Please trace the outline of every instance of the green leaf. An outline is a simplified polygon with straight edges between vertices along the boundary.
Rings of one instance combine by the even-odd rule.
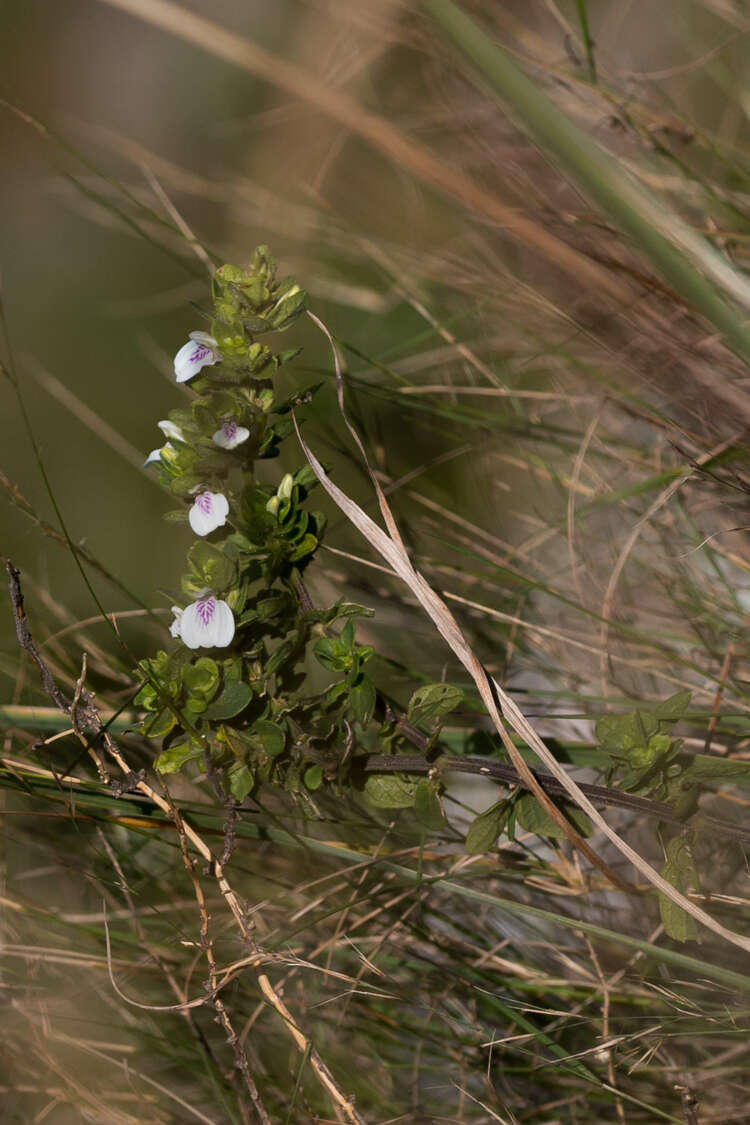
[[[133,701],[134,706],[153,711],[158,707],[158,693],[154,686],[150,683],[145,683],[141,689],[135,697]]]
[[[252,790],[254,783],[254,777],[247,765],[241,762],[235,762],[229,770],[229,785],[230,791],[235,800],[242,802]]]
[[[654,710],[654,714],[658,721],[667,721],[671,724],[677,723],[684,715],[690,703],[692,693],[689,691],[681,691],[668,698],[657,706]]]
[[[655,734],[650,737],[647,744],[635,747],[627,752],[627,761],[630,767],[635,770],[644,770],[655,766],[669,751],[673,745],[674,740],[667,734]]]
[[[352,654],[351,682],[356,682],[362,666],[372,658],[374,654],[374,646],[366,645],[355,647]]]
[[[317,764],[309,767],[305,772],[303,780],[305,785],[309,790],[314,791],[320,787],[323,779],[323,770],[321,765]]]
[[[349,704],[355,719],[360,722],[363,726],[369,723],[373,714],[376,702],[376,691],[373,682],[365,675],[361,675],[356,682],[349,695]]]
[[[709,755],[697,755],[691,759],[683,774],[683,780],[687,782],[719,785],[723,783],[750,786],[750,761],[745,761],[721,758]]]
[[[652,752],[655,761],[666,754],[672,746],[674,741],[669,734],[664,733],[652,735],[649,739],[648,744],[648,749]]]
[[[306,533],[299,543],[295,547],[288,557],[288,562],[297,562],[313,553],[317,548],[318,544],[318,540],[316,536],[310,533]]]
[[[565,838],[565,832],[542,807],[532,793],[522,795],[515,803],[515,813],[518,824],[524,829],[537,835],[561,839]],[[585,837],[592,835],[593,829],[589,820],[585,813],[576,807],[566,803],[563,811],[566,817],[580,834]]]
[[[336,703],[341,697],[349,691],[349,686],[346,681],[339,681],[331,686],[325,694],[325,706],[329,707]]]
[[[244,682],[232,679],[226,681],[221,691],[217,697],[208,707],[204,713],[204,718],[212,720],[224,720],[234,717],[244,710],[253,697],[253,691],[250,685]]]
[[[198,578],[203,580],[203,585],[208,587],[215,591],[221,591],[233,585],[236,574],[235,566],[227,557],[220,548],[201,539],[191,547],[188,553],[188,558],[191,569]]]
[[[416,725],[427,720],[441,717],[451,712],[460,705],[464,697],[463,692],[458,688],[448,683],[435,683],[422,686],[415,691],[409,702],[407,716],[410,722]]]
[[[374,610],[354,603],[339,602],[328,610],[324,611],[324,618],[327,623],[331,624],[340,619],[345,619],[350,617],[365,616],[370,617],[374,616]]]
[[[422,778],[417,784],[414,801],[415,814],[422,824],[431,831],[439,831],[445,826],[446,818],[438,792],[434,784],[427,779]]]
[[[199,657],[194,663],[184,666],[182,673],[182,679],[186,688],[191,695],[202,697],[206,700],[211,698],[218,686],[220,675],[219,668],[216,662],[208,657]]]
[[[465,841],[466,851],[470,854],[482,854],[492,848],[504,829],[509,813],[509,807],[507,799],[502,799],[477,816],[470,826]]]
[[[294,478],[295,483],[304,488],[307,489],[317,484],[317,478],[313,469],[309,464],[305,464],[303,467],[296,471]],[[287,400],[283,407],[276,407],[277,411],[284,408],[289,408],[289,401]],[[320,383],[311,388],[313,392],[324,384]],[[296,399],[300,396],[295,394],[294,398]]]
[[[253,608],[258,620],[264,622],[268,622],[275,618],[279,619],[290,606],[290,600],[286,590],[270,597],[256,600]]]
[[[163,736],[170,732],[177,724],[177,718],[174,713],[170,708],[164,708],[151,717],[145,720],[142,727],[143,734],[150,738],[158,738]]]
[[[277,331],[285,329],[299,316],[305,307],[308,295],[295,284],[288,292],[277,301],[268,318],[270,326]]]
[[[280,644],[268,658],[265,664],[265,674],[270,675],[276,671],[288,660],[295,650],[295,641],[291,640],[287,640]]]
[[[166,774],[179,772],[187,762],[202,755],[202,747],[191,740],[170,747],[162,752],[156,760],[154,766],[159,773]]]
[[[377,808],[404,808],[413,807],[415,799],[417,779],[399,775],[377,775],[373,774],[367,778],[364,787],[364,793],[369,802]]]
[[[675,836],[667,843],[667,860],[661,872],[662,877],[684,895],[688,890],[698,888],[698,875],[687,836]],[[677,941],[699,940],[699,933],[695,920],[679,906],[663,894],[659,893],[659,905],[661,917],[667,935]]]
[[[201,697],[197,696],[195,697],[191,697],[187,700],[186,709],[191,715],[196,715],[204,713],[208,707],[207,701]]]
[[[325,637],[320,639],[314,644],[313,651],[316,658],[326,669],[333,671],[346,671],[351,663],[351,655],[349,650],[340,642],[339,638],[331,638]]]
[[[338,642],[344,652],[350,653],[353,651],[355,642],[355,624],[353,619],[348,618],[338,638]]]
[[[596,722],[596,735],[602,747],[606,750],[612,752],[626,753],[631,750],[645,745],[647,740],[645,732],[636,712],[630,712],[625,714],[604,716]]]
[[[276,362],[279,367],[289,362],[298,356],[304,350],[300,347],[290,349],[286,349],[276,356]],[[308,401],[303,396],[308,395],[311,397],[319,387],[324,384],[318,383],[299,394],[301,401]]]
[[[253,724],[252,733],[260,742],[264,751],[271,757],[275,757],[281,754],[285,750],[286,737],[284,729],[276,723],[269,720],[259,719]]]
[[[218,730],[217,735],[217,739],[220,743],[224,743],[239,760],[245,761],[248,752],[254,749],[254,745],[247,732],[240,730],[231,726],[221,725]]]

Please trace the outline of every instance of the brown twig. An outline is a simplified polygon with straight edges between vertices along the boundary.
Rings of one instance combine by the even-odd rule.
[[[200,1047],[210,1061],[212,1065],[218,1068],[218,1060],[208,1040],[196,1022],[184,991],[180,986],[169,965],[161,955],[158,947],[149,942],[144,928],[139,918],[128,883],[117,856],[101,826],[97,826],[97,835],[118,877],[119,885],[128,906],[132,922],[141,944],[158,967],[178,1001],[179,1010]]]
[[[225,803],[226,815],[224,823],[224,845],[221,857],[219,862],[222,868],[226,867],[233,853],[236,839],[236,827],[239,816],[236,801],[230,797]]]
[[[251,954],[250,962],[255,970],[261,992],[280,1017],[298,1048],[308,1058],[316,1076],[336,1107],[352,1125],[367,1125],[349,1098],[341,1090],[330,1071],[309,1039],[297,1024],[261,967],[268,957],[256,944],[242,902],[225,877],[222,865],[198,833],[180,817],[181,834],[206,862]],[[174,805],[150,786],[143,776],[133,772],[101,720],[90,693],[81,685],[79,700],[79,715],[96,738],[100,738],[107,752],[124,775],[128,786],[144,794],[174,822]],[[10,578],[11,599],[16,617],[16,629],[20,645],[33,656],[39,668],[45,689],[60,709],[71,714],[72,704],[59,690],[31,635],[25,616],[19,572],[9,560],[5,560]],[[87,738],[80,723],[74,729],[80,740]]]
[[[681,1097],[682,1105],[685,1116],[685,1121],[686,1125],[699,1125],[697,1110],[699,1103],[697,1098],[693,1092],[688,1087],[680,1086],[674,1088],[680,1093]]]
[[[735,643],[733,639],[729,644],[723,659],[716,691],[707,730],[703,753],[709,754],[714,730],[718,722],[719,713],[729,673],[731,663],[735,650]]]
[[[73,703],[58,688],[47,665],[41,656],[30,632],[25,612],[23,595],[20,580],[20,573],[9,559],[3,558],[9,577],[10,598],[13,608],[16,633],[19,644],[32,658],[38,666],[41,676],[43,688],[63,712],[70,715],[72,713]]]
[[[484,776],[514,786],[529,787],[526,781],[514,767],[491,758],[440,756],[431,760],[419,755],[369,755],[364,764],[364,771],[370,773],[401,773],[425,775],[456,772]],[[625,808],[668,823],[684,826],[686,822],[676,815],[669,804],[606,787],[587,783],[579,783],[580,790],[592,800],[605,806]],[[750,841],[750,829],[701,814],[700,825],[714,832],[734,839]],[[567,797],[567,790],[561,782],[550,774],[534,769],[531,773],[545,791],[556,796]]]
[[[209,977],[207,987],[211,1002],[217,1014],[217,1019],[224,1031],[227,1041],[234,1053],[237,1067],[243,1078],[260,1125],[271,1125],[271,1121],[251,1072],[246,1053],[232,1024],[225,1004],[220,996],[217,967],[209,931],[209,918],[202,888],[195,869],[195,860],[190,853],[183,819],[165,785],[164,791],[178,834],[184,864],[192,883],[200,918],[200,943],[208,965]]]

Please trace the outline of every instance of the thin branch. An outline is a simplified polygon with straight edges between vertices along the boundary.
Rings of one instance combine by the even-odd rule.
[[[356,1109],[352,1100],[345,1095],[310,1040],[299,1027],[267,976],[259,967],[269,958],[255,943],[242,902],[225,877],[222,865],[198,833],[179,816],[179,832],[207,863],[208,869],[217,881],[220,891],[238,926],[243,939],[250,951],[259,986],[265,998],[281,1018],[299,1050],[308,1056],[314,1072],[336,1107],[352,1125],[367,1125]],[[143,776],[131,771],[119,748],[105,727],[93,702],[93,696],[81,685],[79,713],[95,737],[100,739],[107,752],[125,776],[126,786],[142,793],[152,801],[175,823],[175,806],[150,786]],[[65,714],[71,714],[72,704],[58,689],[32,638],[23,609],[23,599],[19,572],[10,561],[5,561],[11,580],[11,596],[16,617],[18,639],[21,646],[32,654],[39,667],[45,690]],[[79,724],[75,732],[88,748],[85,734]]]
[[[209,934],[209,921],[205,898],[201,885],[195,870],[195,859],[191,857],[183,819],[165,786],[164,790],[178,834],[184,864],[192,883],[200,918],[200,942],[207,961],[209,973],[208,988],[210,1000],[217,1014],[217,1019],[225,1033],[227,1041],[234,1053],[237,1067],[243,1077],[260,1125],[271,1125],[271,1120],[264,1105],[250,1069],[246,1053],[232,1024],[226,1007],[219,993],[217,966],[213,950],[213,944]]]

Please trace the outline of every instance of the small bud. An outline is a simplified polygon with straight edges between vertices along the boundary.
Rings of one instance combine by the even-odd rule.
[[[180,637],[180,628],[183,611],[179,606],[172,606],[171,608],[174,618],[169,628],[170,633],[173,637],[178,638]]]
[[[152,450],[144,462],[144,467],[150,464],[161,461],[162,453],[164,449],[172,449],[171,445],[168,441],[164,447],[163,447]]]
[[[176,440],[184,443],[185,439],[181,429],[175,424],[169,420],[160,420],[157,424],[166,438]]]

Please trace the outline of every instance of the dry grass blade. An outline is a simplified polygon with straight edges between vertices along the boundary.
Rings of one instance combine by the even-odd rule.
[[[750,288],[746,277],[738,271],[704,239],[697,235],[666,202],[656,199],[613,158],[573,124],[515,64],[498,45],[451,0],[422,0],[423,6],[496,91],[535,142],[558,162],[579,187],[641,247],[667,281],[714,324],[746,359],[750,354],[750,341],[744,321],[719,296],[713,285],[727,293],[746,309],[750,306]]]
[[[30,373],[46,392],[75,417],[97,437],[108,445],[130,465],[158,484],[144,466],[144,457],[142,452],[136,448],[113,427],[105,421],[56,377],[31,356],[25,356],[25,364]]]
[[[606,696],[606,671],[608,632],[614,594],[621,575],[636,541],[642,530],[657,512],[668,503],[672,497],[690,478],[696,469],[708,463],[723,452],[743,436],[743,431],[737,431],[728,438],[695,460],[695,466],[687,469],[658,495],[630,532],[619,554],[606,588],[601,612],[602,622],[600,633],[602,691]]]
[[[581,287],[582,282],[624,304],[630,298],[627,289],[612,274],[518,211],[506,205],[459,170],[443,163],[417,141],[402,134],[386,120],[367,111],[345,94],[331,89],[295,65],[264,50],[255,44],[167,0],[99,0],[99,2],[127,12],[259,77],[314,106],[408,170],[424,182],[473,211],[491,219],[525,246],[534,250],[569,276]]]
[[[539,802],[565,831],[567,837],[601,870],[607,867],[571,827],[540,786],[510,739],[496,704],[497,700],[508,723],[527,743],[575,802],[614,845],[659,892],[708,929],[737,947],[750,953],[750,939],[727,928],[681,893],[666,880],[609,825],[576,783],[561,766],[512,699],[494,679],[488,675],[473,652],[451,612],[440,597],[414,568],[400,540],[390,537],[349,497],[333,483],[301,435],[295,417],[295,425],[301,446],[318,479],[329,495],[354,525],[407,585],[432,620],[440,634],[473,678],[482,699],[513,764]],[[381,508],[386,507],[389,527],[395,521],[377,480],[370,474]],[[335,362],[339,385],[343,379],[334,345]],[[613,881],[622,883],[616,876]]]

